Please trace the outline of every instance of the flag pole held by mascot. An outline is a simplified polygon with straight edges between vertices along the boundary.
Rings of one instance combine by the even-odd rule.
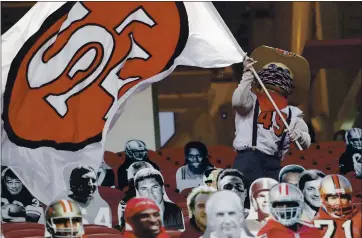
[[[261,46],[254,50],[250,57],[246,57],[244,61],[244,70],[242,78],[232,97],[232,104],[236,112],[235,118],[236,136],[233,143],[234,149],[238,152],[233,167],[238,169],[246,175],[250,180],[250,182],[262,177],[269,177],[277,179],[281,168],[280,163],[288,150],[291,143],[295,142],[297,146],[300,150],[309,148],[311,141],[307,125],[303,119],[303,112],[298,108],[308,96],[310,80],[310,70],[308,61],[299,55],[279,49],[266,46]]]

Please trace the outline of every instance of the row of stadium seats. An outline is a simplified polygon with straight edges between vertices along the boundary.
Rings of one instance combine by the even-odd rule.
[[[13,223],[8,223],[2,224],[2,232],[6,238],[37,238],[44,237],[45,228],[44,225],[36,223],[18,222]],[[121,232],[115,229],[103,226],[97,225],[85,225],[84,227],[87,237],[94,238],[108,237],[109,238],[119,238],[123,237]]]
[[[301,152],[293,145],[282,163],[283,166],[290,164],[298,164],[307,169],[317,169],[322,171],[327,174],[339,173],[339,159],[346,149],[344,142],[326,142],[318,144],[312,144],[310,148]],[[183,211],[183,215],[187,221],[188,217],[186,202],[186,198],[191,189],[186,189],[179,193],[176,188],[176,179],[175,177],[177,169],[184,164],[184,152],[182,148],[177,148],[173,149],[164,149],[156,152],[149,150],[148,153],[149,158],[159,166],[165,180],[165,186],[167,194],[171,200],[177,204]],[[9,223],[1,225],[5,237],[13,238],[28,237],[28,238],[43,237],[44,231],[44,226],[39,224],[29,223]],[[224,146],[208,146],[210,162],[216,167],[223,168],[231,167],[236,154],[232,147]],[[109,204],[112,211],[117,211],[119,202],[123,199],[124,191],[108,187],[99,187],[100,196]],[[93,225],[86,225],[86,231],[87,237],[122,237],[122,234],[117,230],[101,226]],[[119,167],[124,161],[125,157],[125,153],[119,153],[105,152],[105,162],[111,167],[115,174],[115,183],[117,183],[117,171]],[[352,184],[354,191],[354,201],[358,207],[361,207],[362,199],[362,188],[360,179],[355,178],[354,174],[347,174],[346,176]],[[118,223],[117,212],[112,212],[113,217],[113,226]],[[170,237],[178,237],[180,232],[172,232]]]
[[[19,222],[14,223],[6,223],[1,226],[4,237],[9,238],[44,238],[45,227],[41,224],[35,223]],[[115,229],[104,226],[98,225],[84,225],[85,233],[87,238],[100,238],[104,237],[111,238],[122,238],[123,236],[121,232]],[[181,232],[176,231],[168,232],[171,237],[179,237]]]
[[[282,167],[289,164],[298,164],[307,169],[317,169],[322,171],[327,174],[332,174],[339,173],[339,159],[346,149],[345,142],[334,141],[330,142],[325,142],[317,144],[312,144],[308,150],[299,151],[293,144],[282,163]],[[184,153],[183,148],[173,148],[171,149],[163,149],[156,152],[149,150],[148,153],[149,158],[156,163],[160,168],[160,170],[164,177],[166,191],[171,200],[177,203],[180,207],[185,208],[185,198],[190,191],[190,189],[184,190],[180,195],[176,188],[176,172],[178,168],[184,164]],[[216,167],[223,168],[227,168],[232,166],[236,153],[232,147],[228,146],[209,146],[208,149],[210,162]],[[124,153],[119,153],[105,152],[105,162],[112,167],[116,177],[118,168],[123,162],[125,157]],[[351,181],[354,189],[355,202],[362,203],[361,186],[361,181],[347,174],[347,178]]]

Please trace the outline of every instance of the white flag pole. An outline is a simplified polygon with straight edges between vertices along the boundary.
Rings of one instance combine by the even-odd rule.
[[[284,118],[281,113],[271,96],[263,83],[259,77],[257,73],[253,67],[252,65],[250,68],[256,78],[266,94],[268,98],[274,107],[280,117],[282,121],[286,127],[287,131],[291,132],[288,124]],[[295,143],[299,149],[299,150],[303,150],[301,146],[298,141],[295,141]]]

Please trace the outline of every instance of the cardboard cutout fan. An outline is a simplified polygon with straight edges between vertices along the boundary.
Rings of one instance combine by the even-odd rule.
[[[266,65],[273,62],[285,64],[283,65],[287,66],[291,70],[294,88],[292,92],[288,97],[289,104],[294,106],[298,106],[308,97],[308,93],[310,84],[310,67],[308,61],[300,55],[276,48],[274,48],[263,45],[255,49],[249,57],[257,61],[253,66],[257,72],[260,70]]]

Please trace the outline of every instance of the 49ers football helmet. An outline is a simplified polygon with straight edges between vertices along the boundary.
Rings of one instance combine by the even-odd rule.
[[[352,186],[348,179],[341,175],[337,174],[331,174],[333,175],[328,175],[322,179],[320,187],[320,192],[323,206],[326,212],[333,217],[340,218],[338,217],[343,217],[350,214],[353,210],[352,193]],[[336,199],[337,201],[332,203],[328,200]],[[342,198],[348,201],[346,203],[342,202]]]
[[[81,211],[79,207],[74,201],[62,199],[49,205],[46,210],[45,216],[46,224],[46,235],[49,235],[53,238],[80,238],[84,235],[84,231],[82,219],[82,215]]]
[[[135,161],[141,161],[146,159],[147,155],[147,150],[146,145],[143,141],[139,140],[131,140],[126,143],[125,150],[127,157]]]
[[[304,204],[304,198],[302,193],[299,188],[291,184],[286,183],[282,183],[273,186],[270,190],[269,195],[269,201],[271,214],[274,219],[283,225],[288,226],[292,226],[300,220],[301,214]]]
[[[269,198],[267,197],[265,198],[265,202],[267,203],[265,207],[261,207],[258,205],[257,198],[259,193],[264,191],[269,192],[272,187],[278,183],[277,181],[271,178],[259,178],[252,183],[249,190],[249,195],[250,201],[255,211],[261,210],[263,213],[268,214],[270,213],[270,208],[268,202]]]

